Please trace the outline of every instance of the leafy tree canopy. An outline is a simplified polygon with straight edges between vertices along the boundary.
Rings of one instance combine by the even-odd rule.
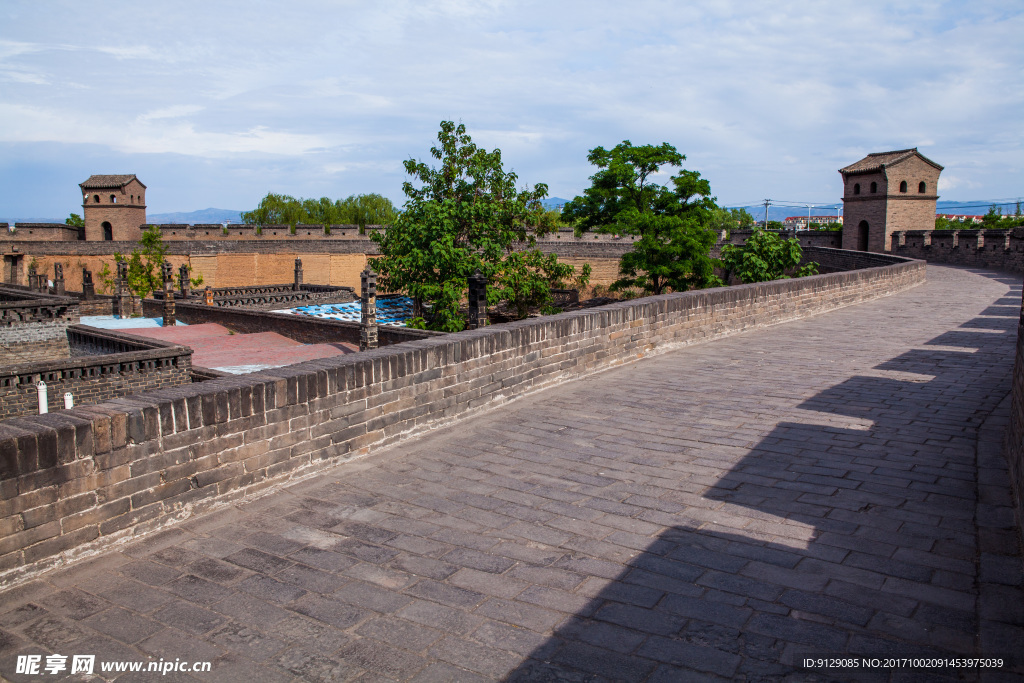
[[[474,144],[464,125],[442,120],[437,144],[430,151],[439,168],[411,159],[404,162],[405,170],[418,184],[407,181],[402,185],[407,201],[393,224],[383,233],[372,237],[379,245],[382,256],[372,261],[383,290],[405,292],[415,300],[419,323],[437,330],[457,331],[466,327],[459,310],[467,288],[467,278],[478,270],[489,280],[488,303],[510,302],[522,316],[529,306],[550,302],[550,287],[573,275],[575,269],[535,250],[535,236],[553,227],[553,221],[545,219],[539,200],[548,194],[544,183],[520,190],[516,187],[517,175],[503,170],[500,150],[488,151]]]
[[[268,193],[261,201],[258,207],[252,211],[241,213],[242,222],[257,225],[336,224],[355,224],[363,228],[367,225],[388,225],[393,222],[397,213],[394,206],[390,200],[378,194],[351,195],[345,199],[332,200],[328,197],[303,199],[281,194]]]
[[[717,231],[739,229],[750,229],[755,223],[754,217],[744,208],[735,208],[731,209],[721,208],[716,208],[710,222],[710,226]]]
[[[74,227],[81,228],[85,226],[84,219],[79,214],[71,213],[69,217],[65,220],[65,224],[69,226]]]
[[[590,151],[587,159],[600,169],[591,178],[591,187],[563,207],[563,215],[580,229],[638,236],[631,251],[620,259],[620,278],[610,286],[614,292],[637,288],[652,294],[720,285],[713,272],[714,262],[708,255],[717,238],[712,228],[715,206],[708,182],[695,171],[683,170],[669,178],[668,186],[652,182],[652,178],[663,166],[680,167],[685,158],[670,144],[634,146],[628,139],[610,150],[598,147]]]
[[[745,283],[768,281],[788,278],[791,274],[800,277],[817,274],[817,264],[812,262],[799,267],[802,256],[802,250],[797,238],[782,240],[778,234],[756,228],[743,245],[724,244],[721,251],[721,260],[727,276],[734,275]]]

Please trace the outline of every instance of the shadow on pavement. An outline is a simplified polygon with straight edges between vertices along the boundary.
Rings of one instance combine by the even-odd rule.
[[[511,681],[558,680],[692,681],[718,677],[745,680],[935,680],[977,679],[978,672],[945,668],[825,670],[801,668],[802,658],[851,655],[874,657],[1003,656],[1024,651],[1024,610],[1018,549],[1006,543],[1009,487],[1002,458],[978,455],[978,431],[1008,393],[1011,368],[984,358],[1013,359],[1021,292],[1018,278],[987,274],[1008,285],[1007,294],[965,325],[813,396],[798,407],[809,411],[807,423],[782,422],[694,504],[665,502],[661,522],[669,528],[628,563],[629,567],[508,676]],[[863,419],[862,428],[828,426],[828,415]]]

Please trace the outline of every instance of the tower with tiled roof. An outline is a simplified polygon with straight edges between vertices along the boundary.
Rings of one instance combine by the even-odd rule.
[[[136,241],[140,239],[143,227],[146,222],[145,186],[133,173],[119,175],[93,175],[80,185],[83,196],[83,216],[85,224],[85,238],[89,241]]]
[[[938,179],[943,167],[919,153],[917,148],[870,154],[855,163],[839,170],[844,180],[844,212],[842,245],[844,249],[878,252],[890,251],[891,236],[894,231],[934,229]]]

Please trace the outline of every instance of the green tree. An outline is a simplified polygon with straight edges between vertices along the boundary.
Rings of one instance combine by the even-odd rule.
[[[154,291],[163,287],[161,267],[167,252],[167,246],[163,244],[160,230],[152,224],[142,235],[139,244],[140,248],[134,249],[128,256],[115,251],[114,257],[116,262],[126,262],[128,266],[126,285],[132,297],[142,299],[148,296]],[[98,274],[101,284],[101,291],[114,292],[114,275],[106,262]]]
[[[71,213],[69,217],[65,220],[65,224],[72,227],[81,228],[85,227],[84,219],[79,214]]]
[[[635,146],[628,139],[609,151],[599,147],[591,149],[587,159],[601,170],[591,176],[591,187],[564,206],[563,215],[580,229],[639,236],[631,250],[620,259],[620,278],[611,285],[613,292],[637,288],[656,295],[669,290],[680,291],[717,285],[719,281],[714,275],[714,262],[708,255],[717,238],[711,226],[715,207],[708,182],[695,171],[682,170],[665,186],[652,182],[650,178],[664,166],[680,167],[685,158],[670,144]]]
[[[987,229],[994,229],[1000,227],[1003,220],[1002,208],[992,204],[982,219],[982,228]]]
[[[779,221],[773,221],[769,220],[767,224],[768,230],[783,231],[785,227],[783,223]]]
[[[489,305],[508,300],[522,315],[525,307],[550,301],[550,283],[571,275],[573,267],[553,261],[535,249],[535,238],[542,221],[540,201],[548,191],[544,184],[521,190],[516,188],[517,175],[503,170],[500,150],[488,151],[474,145],[463,124],[443,120],[431,156],[441,164],[436,168],[412,159],[403,162],[407,173],[422,184],[402,183],[407,199],[401,213],[386,231],[371,236],[379,245],[382,256],[371,261],[383,290],[404,292],[414,299],[417,322],[436,330],[457,331],[466,327],[459,308],[467,289],[467,278],[478,270],[493,284],[487,292]]]
[[[334,224],[356,224],[362,230],[369,224],[389,225],[394,221],[397,211],[390,200],[378,194],[352,195],[344,199],[332,200],[326,196],[316,199],[295,198],[289,195],[269,193],[261,201],[256,209],[241,214],[241,220],[246,223],[262,226],[271,225],[288,225],[294,228],[295,224],[322,224],[328,226]]]
[[[777,234],[756,227],[747,242],[742,245],[723,245],[721,252],[721,261],[727,276],[735,276],[745,283],[768,281],[788,278],[791,274],[800,277],[817,274],[817,263],[811,262],[799,268],[802,257],[802,250],[798,239],[794,238],[784,240]]]

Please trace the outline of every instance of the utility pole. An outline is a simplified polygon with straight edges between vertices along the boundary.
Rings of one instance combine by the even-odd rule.
[[[771,203],[771,199],[764,199],[765,213],[765,218],[764,227],[767,231],[768,227],[768,208]]]
[[[806,204],[808,213],[807,216],[807,223],[805,227],[808,231],[810,228],[810,212],[811,206]]]

